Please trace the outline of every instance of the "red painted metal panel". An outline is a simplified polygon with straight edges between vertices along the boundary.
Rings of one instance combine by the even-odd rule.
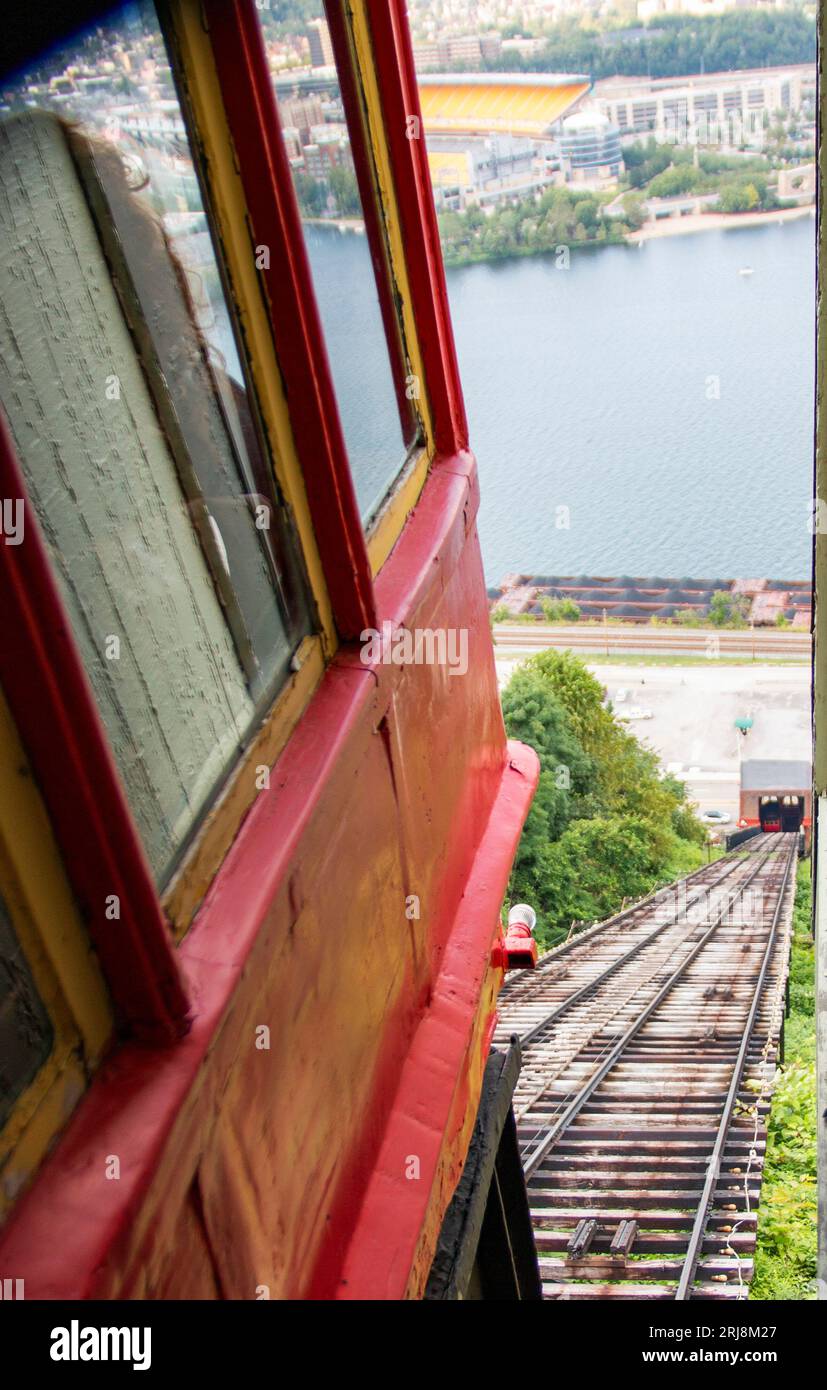
[[[6,419],[0,413],[0,497],[25,499],[24,539],[20,545],[0,545],[0,606],[4,614],[0,642],[0,681],[29,756],[58,839],[78,904],[101,961],[121,1024],[135,1036],[154,1042],[171,1042],[186,1029],[188,1002],[146,857],[127,804],[91,690],[51,570],[50,562],[15,454]],[[120,920],[105,918],[107,897],[119,897]]]
[[[498,910],[530,791],[531,771],[509,768],[499,711],[473,512],[474,471],[467,459],[433,471],[419,506],[383,570],[380,590],[397,621],[469,625],[469,672],[457,678],[434,666],[364,665],[353,651],[340,653],[253,806],[179,954],[194,1003],[193,1030],[172,1050],[121,1048],[96,1078],[58,1145],[0,1236],[0,1262],[25,1276],[30,1297],[180,1296],[189,1287],[183,1269],[177,1281],[168,1253],[179,1236],[182,1208],[196,1184],[204,1239],[224,1297],[254,1298],[257,1285],[269,1285],[272,1297],[304,1297],[332,1292],[361,1238],[360,1211],[406,1077],[423,1087],[445,1046],[422,1179],[407,1191],[403,1227],[409,1249],[417,1200],[423,1240],[414,1253],[418,1280],[465,1152],[494,1005],[494,968],[481,989],[480,972],[498,930]],[[403,1287],[392,1223],[380,1252],[387,1289]],[[106,1182],[103,1155],[121,1155],[121,1181]],[[412,891],[422,900],[419,920],[407,920],[404,903]],[[256,1029],[270,1027],[270,1049],[255,1048]]]
[[[450,317],[446,284],[427,156],[411,41],[404,0],[386,0],[369,8],[374,57],[399,209],[414,310],[425,367],[426,385],[434,416],[437,453],[450,457],[468,446],[468,430]]]
[[[337,628],[343,641],[357,640],[364,629],[373,625],[374,608],[370,567],[295,197],[288,160],[254,0],[205,0],[204,12],[247,205],[254,245],[269,248],[269,264],[260,271],[266,291],[275,346],[289,401],[291,421]]]
[[[488,1051],[489,1028],[478,1029],[479,1008],[494,949],[500,934],[499,914],[519,836],[539,778],[539,761],[534,750],[511,742],[508,761],[432,990],[429,1005],[412,1040],[381,1146],[335,1291],[337,1298],[396,1300],[423,1292],[445,1210],[462,1170],[476,1107],[474,1095]]]

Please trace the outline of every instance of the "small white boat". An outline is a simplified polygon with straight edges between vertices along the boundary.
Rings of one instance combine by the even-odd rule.
[[[739,268],[738,274],[741,276],[751,276],[754,272],[753,267],[746,266]]]

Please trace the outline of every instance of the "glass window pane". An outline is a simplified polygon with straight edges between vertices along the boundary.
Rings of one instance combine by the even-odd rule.
[[[39,995],[30,969],[21,949],[4,900],[0,896],[0,1130],[4,1126],[17,1098],[25,1091],[51,1052],[54,1034],[51,1022]]]
[[[309,259],[360,510],[366,522],[379,508],[419,434],[419,423],[405,386],[407,374],[398,321],[388,293],[384,317],[371,254],[371,235],[385,281],[389,285],[389,272],[376,208],[363,205],[350,143],[364,145],[363,127],[355,110],[347,116],[339,74],[322,0],[302,6],[304,20],[296,19],[296,7],[275,2],[259,12],[301,215]]]
[[[310,618],[303,584],[248,390],[166,57],[152,8],[129,6],[103,28],[43,60],[34,84],[24,77],[0,129],[0,358],[0,394],[73,626],[141,833],[158,880],[165,881],[200,816],[282,679]]]

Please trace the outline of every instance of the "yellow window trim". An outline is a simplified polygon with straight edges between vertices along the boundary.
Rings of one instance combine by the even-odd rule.
[[[195,128],[198,156],[210,193],[208,216],[219,241],[263,424],[268,437],[275,474],[283,496],[293,518],[311,590],[317,607],[326,656],[331,656],[338,642],[302,473],[291,426],[289,412],[255,259],[243,189],[237,167],[209,41],[203,26],[200,5],[191,0],[172,0],[168,8],[174,35],[176,60]]]
[[[382,510],[368,530],[367,546],[372,572],[376,576],[391,552],[424,486],[435,451],[433,421],[413,304],[389,147],[384,126],[383,111],[374,67],[368,0],[349,0],[345,8],[351,40],[355,74],[361,97],[372,160],[377,204],[383,220],[395,295],[401,318],[403,345],[408,361],[408,371],[420,382],[420,393],[417,399],[418,412],[425,432],[425,444],[407,473],[403,475]]]
[[[0,1153],[0,1221],[5,1217],[19,1195],[31,1180],[89,1084],[89,1078],[69,1041],[65,1038],[55,1049],[31,1085],[19,1098],[3,1132]]]
[[[322,642],[308,638],[299,651],[299,671],[280,694],[261,729],[208,816],[192,848],[165,893],[163,905],[177,940],[185,933],[238,830],[241,821],[259,792],[257,768],[271,765],[279,755],[323,675],[325,662],[335,651],[336,634],[266,308],[255,266],[243,190],[236,166],[211,50],[198,5],[192,0],[171,0],[169,7],[177,60],[197,135],[200,159],[210,190],[210,218],[219,238],[263,421],[269,436],[277,479],[293,515],[322,626]],[[367,6],[357,3],[348,9],[355,66],[373,157],[377,200],[384,222],[409,371],[424,383],[424,369],[416,328],[388,147],[383,132],[381,106],[373,69]],[[396,482],[383,508],[368,526],[367,545],[372,572],[376,576],[392,550],[424,486],[434,452],[432,419],[425,389],[417,401],[426,439]]]
[[[0,1215],[5,1211],[36,1168],[84,1090],[112,1034],[114,1021],[108,992],[89,937],[80,918],[43,802],[5,699],[0,694],[0,891],[54,1032],[53,1050],[28,1087],[18,1098],[0,1137]]]
[[[319,610],[326,653],[331,656],[337,642],[325,583],[268,318],[255,265],[243,190],[236,166],[211,50],[196,0],[171,0],[169,7],[178,64],[197,133],[201,161],[210,190],[212,221],[220,240],[241,329],[245,340],[263,422],[270,438],[276,474],[286,500],[293,513],[313,593]],[[381,512],[368,526],[367,545],[372,574],[376,575],[386,560],[422,490],[435,449],[433,425],[412,300],[389,151],[373,63],[367,2],[358,0],[346,7],[356,79],[361,98],[376,185],[377,203],[384,225],[394,289],[400,312],[403,342],[409,372],[422,384],[416,404],[425,434],[425,447],[415,455],[414,463],[397,483]]]
[[[373,576],[378,574],[400,536],[408,515],[416,504],[426,481],[431,460],[426,448],[420,448],[403,471],[381,509],[369,526],[366,538],[368,556]]]
[[[194,844],[164,895],[162,904],[177,940],[185,933],[234,839],[245,815],[256,798],[269,793],[262,785],[261,769],[271,767],[286,744],[324,674],[325,664],[321,643],[317,637],[307,637],[301,644],[295,660],[298,669],[282,688],[244,757],[233,771],[222,793],[212,806]]]
[[[221,255],[270,452],[277,483],[293,521],[318,619],[319,635],[305,638],[295,656],[296,672],[278,694],[270,711],[208,814],[190,850],[163,895],[162,905],[178,941],[188,928],[259,789],[256,769],[272,765],[282,750],[317,687],[338,644],[338,640],[270,324],[258,274],[245,201],[207,33],[202,22],[201,7],[193,0],[172,0],[168,7],[174,50],[170,56],[176,64],[193,126],[196,151],[209,191],[208,217],[221,246]]]

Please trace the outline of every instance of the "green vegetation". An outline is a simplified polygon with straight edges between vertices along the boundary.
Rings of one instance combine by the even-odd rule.
[[[299,207],[303,215],[313,217],[319,217],[326,210],[328,189],[324,183],[315,179],[311,175],[298,171],[295,175],[295,187]]]
[[[562,623],[577,622],[581,614],[581,610],[578,604],[571,599],[543,597],[539,600],[544,622]]]
[[[640,225],[634,209],[619,217],[609,217],[603,212],[606,199],[592,193],[556,187],[548,189],[538,198],[529,198],[514,204],[501,204],[488,216],[477,207],[469,207],[465,212],[445,212],[439,217],[440,235],[446,264],[455,265],[553,251],[560,258],[560,269],[567,267],[570,248],[586,244],[621,243],[629,231]]]
[[[547,28],[548,42],[543,50],[522,59],[511,51],[487,62],[488,69],[589,73],[594,79],[617,75],[661,77],[814,62],[816,55],[816,29],[813,20],[800,12],[788,10],[768,12],[739,10],[717,16],[659,15],[643,28],[638,24],[606,30],[570,18]]]
[[[668,143],[658,143],[652,136],[645,141],[637,141],[623,149],[626,176],[620,181],[636,192],[634,197],[671,197],[688,194],[718,194],[718,202],[710,207],[710,211],[733,212],[768,210],[781,206],[774,190],[767,180],[773,168],[773,161],[761,155],[727,156],[712,152],[698,154],[697,164],[693,147]],[[780,153],[774,162],[781,162]]]
[[[709,606],[708,620],[714,627],[742,629],[747,626],[747,619],[750,607],[750,601],[747,596],[735,595],[725,590],[719,590],[714,593]]]
[[[690,607],[678,609],[669,620],[654,616],[649,619],[649,627],[681,626],[696,629],[707,627],[743,630],[748,626],[750,602],[748,597],[735,595],[725,589],[714,592],[707,611],[702,607]],[[531,613],[512,614],[504,604],[496,604],[490,612],[491,623],[507,622],[514,623],[567,623],[580,622],[582,626],[629,626],[627,619],[606,616],[603,621],[592,618],[582,619],[582,610],[574,600],[541,596],[539,600],[542,616]],[[775,626],[784,627],[791,624],[780,614]]]
[[[649,624],[657,626],[673,625],[697,629],[709,626],[720,629],[741,630],[747,628],[750,608],[750,599],[742,595],[734,595],[728,590],[717,590],[713,595],[707,610],[701,607],[690,607],[677,610],[670,619],[651,618]]]
[[[260,0],[256,7],[259,11],[263,28],[268,39],[290,38],[297,34],[303,34],[308,22],[318,17],[320,10],[319,0]]]
[[[603,704],[603,688],[582,662],[570,652],[545,651],[534,656],[516,671],[503,694],[504,718],[509,735],[535,747],[541,760],[540,782],[517,853],[510,889],[510,900],[532,902],[538,913],[537,940],[544,949],[564,939],[573,923],[597,920],[619,909],[625,899],[636,898],[701,863],[706,832],[689,807],[682,783],[660,776],[656,754],[640,744]]]
[[[318,180],[306,173],[298,171],[295,177],[296,192],[300,210],[304,216],[319,217],[329,212],[332,216],[347,217],[361,217],[362,207],[355,172],[352,168],[332,167],[327,181]]]
[[[560,269],[568,268],[570,252],[580,246],[622,243],[645,223],[644,198],[666,198],[686,194],[718,194],[718,202],[708,205],[709,212],[767,211],[782,206],[770,181],[774,166],[782,157],[773,161],[763,156],[728,157],[712,153],[699,155],[696,165],[692,147],[660,143],[651,137],[623,149],[626,172],[620,180],[621,195],[618,203],[611,193],[598,194],[569,186],[547,188],[543,193],[512,202],[502,202],[487,213],[472,205],[462,212],[446,211],[439,215],[440,236],[446,265],[458,265],[543,253],[556,253]],[[606,206],[614,201],[611,214]]]
[[[799,864],[793,923],[794,932],[790,968],[790,1013],[785,1025],[785,1061],[778,1071],[773,1098],[759,1215],[755,1270],[749,1298],[759,1300],[808,1300],[816,1298],[816,1247],[817,1243],[814,949],[811,928],[811,860]]]

